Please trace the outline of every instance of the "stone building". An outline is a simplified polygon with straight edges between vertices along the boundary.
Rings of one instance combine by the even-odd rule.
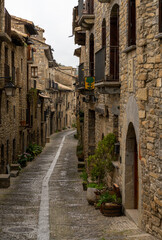
[[[4,1],[1,1],[1,16],[0,14],[1,19],[0,40],[0,120],[0,144],[1,148],[0,159],[0,173],[4,173],[9,172],[9,165],[15,161],[19,153],[23,152],[27,145],[27,129],[25,129],[26,116],[26,112],[27,104],[26,106],[27,83],[27,47],[26,40],[16,31],[11,27],[11,17],[7,11],[4,7]]]
[[[70,67],[65,67],[67,86],[64,83],[64,76],[60,76],[59,83],[56,83],[55,70],[58,66],[53,58],[52,50],[50,45],[46,44],[45,40],[43,36],[44,31],[41,27],[36,27],[33,22],[20,18],[14,16],[10,16],[4,6],[4,0],[0,2],[0,188],[6,180],[6,186],[9,186],[10,174],[10,168],[13,163],[17,162],[18,156],[25,152],[30,143],[35,143],[44,146],[49,140],[50,135],[59,130],[72,126],[72,123],[75,122],[75,100],[73,83],[75,82],[74,69]],[[57,123],[60,117],[62,124],[59,128]],[[60,110],[57,110],[58,101],[60,105]],[[59,100],[64,97],[64,101]],[[58,87],[59,84],[63,87]]]
[[[74,85],[76,81],[76,71],[74,68],[70,67],[60,66],[60,65],[56,67],[55,66],[54,71],[55,80],[58,84],[58,87],[60,91],[60,94],[62,105],[60,105],[61,110],[62,118],[60,118],[60,126],[62,126],[61,129],[66,128],[71,128],[76,122],[76,98],[75,87]]]
[[[162,26],[162,0],[156,0],[142,1],[138,0],[79,0],[78,6],[74,7],[73,12],[73,31],[75,39],[75,43],[82,47],[76,49],[74,54],[79,57],[80,63],[78,71],[79,75],[77,84],[78,98],[83,102],[84,116],[84,132],[83,136],[84,152],[85,157],[93,153],[98,142],[106,134],[112,132],[116,135],[117,142],[120,142],[120,152],[118,155],[118,160],[115,165],[115,172],[112,182],[119,184],[122,195],[123,206],[125,213],[130,215],[135,214],[134,220],[142,228],[160,238],[162,237],[162,211],[161,168],[160,164],[162,157],[162,127],[161,123],[162,115],[161,107],[162,103]],[[85,83],[85,77],[92,77],[95,76],[95,89],[87,90]]]

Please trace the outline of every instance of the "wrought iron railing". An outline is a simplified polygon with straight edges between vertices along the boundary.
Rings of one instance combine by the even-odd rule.
[[[101,82],[105,80],[105,55],[106,57],[105,53],[106,55],[105,47],[101,48],[97,53],[96,51],[95,58],[95,79],[96,83]]]

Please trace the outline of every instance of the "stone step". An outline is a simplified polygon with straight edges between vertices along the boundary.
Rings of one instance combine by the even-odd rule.
[[[11,177],[17,177],[19,174],[19,170],[13,170],[15,171],[11,171],[10,174]]]
[[[10,167],[10,171],[16,171],[17,169],[17,172],[20,168],[20,164],[11,164]]]
[[[0,188],[8,188],[10,185],[10,174],[0,174]]]
[[[83,172],[83,168],[78,168],[78,172]]]
[[[85,162],[78,162],[78,168],[85,168]]]

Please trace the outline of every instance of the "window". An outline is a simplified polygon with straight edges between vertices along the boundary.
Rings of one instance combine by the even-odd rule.
[[[36,89],[36,83],[37,83],[35,79],[34,81],[34,89]]]
[[[128,9],[128,46],[136,45],[136,0],[129,0]]]
[[[15,120],[16,114],[16,109],[14,105],[13,108],[13,116]]]
[[[16,154],[16,141],[17,140],[13,139],[13,157],[12,158],[14,162],[16,159],[15,152]]]
[[[6,111],[8,114],[9,110],[9,101],[7,99],[6,104]]]
[[[162,33],[162,0],[159,0],[159,32]]]
[[[1,148],[1,160],[3,163],[4,159],[4,145],[2,143]]]
[[[106,23],[105,19],[103,19],[102,26],[102,47],[106,47]]]
[[[2,94],[0,92],[0,123],[1,125],[2,115],[2,111],[1,104],[2,98]]]
[[[110,17],[110,73],[109,80],[112,81],[119,81],[119,5],[117,4],[115,4],[112,9]]]
[[[94,36],[95,35],[91,34],[90,39],[90,51],[89,55],[90,53],[89,62],[89,72],[90,76],[94,76]]]
[[[34,77],[38,77],[38,67],[31,67],[31,76]]]
[[[7,140],[7,145],[6,152],[7,160],[7,164],[9,161],[9,140]]]
[[[8,64],[8,49],[9,48],[5,47],[5,64]]]
[[[21,59],[21,74],[23,71],[23,59]]]

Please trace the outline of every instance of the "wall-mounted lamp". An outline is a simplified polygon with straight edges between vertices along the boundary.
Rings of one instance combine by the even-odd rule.
[[[11,81],[10,81],[6,83],[5,87],[5,91],[7,96],[14,96],[15,94],[16,87],[15,86]]]

